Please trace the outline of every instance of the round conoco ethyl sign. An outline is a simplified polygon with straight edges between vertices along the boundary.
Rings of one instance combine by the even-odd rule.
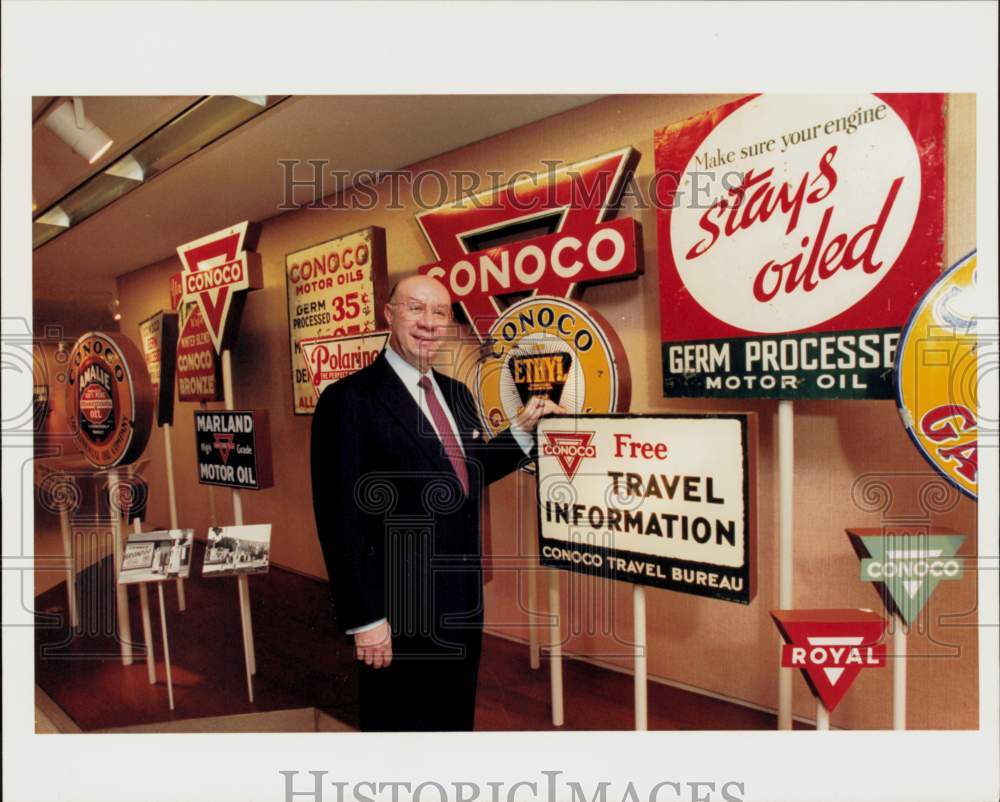
[[[88,461],[96,467],[107,468],[135,461],[141,454],[148,440],[152,419],[152,400],[150,379],[142,356],[135,345],[123,335],[91,332],[80,337],[70,354],[67,393],[70,419],[75,438]]]
[[[617,334],[604,318],[586,304],[561,298],[535,296],[512,305],[495,321],[488,333],[489,351],[476,370],[481,418],[492,435],[505,428],[533,395],[544,395],[565,408],[570,414],[623,412],[629,410],[631,387],[628,360]]]

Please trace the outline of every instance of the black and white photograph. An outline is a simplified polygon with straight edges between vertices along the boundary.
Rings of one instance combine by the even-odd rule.
[[[194,529],[176,529],[155,531],[131,534],[125,546],[118,580],[119,584],[128,584],[163,581],[169,579],[187,579],[190,575],[193,535]]]
[[[270,546],[271,524],[222,527],[217,526],[209,528],[202,570],[202,575],[213,577],[263,573],[268,572]]]

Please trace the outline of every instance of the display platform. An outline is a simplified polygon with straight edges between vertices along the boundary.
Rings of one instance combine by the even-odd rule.
[[[176,709],[171,713],[164,698],[162,655],[157,653],[159,685],[150,687],[137,645],[135,664],[122,667],[116,642],[99,631],[115,620],[113,609],[98,615],[94,603],[81,609],[84,633],[69,641],[66,627],[51,627],[53,616],[66,617],[65,583],[51,588],[36,598],[36,683],[84,732],[137,727],[156,732],[155,726],[194,719],[314,707],[355,729],[358,725],[351,648],[330,623],[328,585],[274,566],[266,576],[254,577],[252,603],[258,649],[255,703],[248,702],[238,665],[241,652],[238,601],[225,582],[200,581],[188,583],[188,610],[177,614],[174,593],[166,593],[171,621],[171,653]],[[530,731],[555,730],[548,711],[549,671],[529,669],[523,644],[486,634],[484,640],[476,715],[477,731]],[[563,662],[570,694],[563,730],[632,730],[632,676],[569,658]],[[649,728],[653,730],[774,730],[776,715],[653,682],[649,689]],[[80,574],[77,581],[88,599],[113,598],[110,556]],[[133,632],[141,632],[139,605],[131,605]],[[195,541],[194,565],[201,565],[205,544]],[[150,602],[157,617],[155,596]]]

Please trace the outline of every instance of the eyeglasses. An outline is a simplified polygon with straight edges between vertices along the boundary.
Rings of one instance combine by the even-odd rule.
[[[431,318],[436,323],[441,324],[450,322],[451,318],[451,309],[450,305],[436,305],[429,307],[425,304],[418,301],[411,300],[403,302],[395,302],[389,305],[401,307],[401,313],[406,319],[413,320],[423,318],[428,308],[431,310]]]

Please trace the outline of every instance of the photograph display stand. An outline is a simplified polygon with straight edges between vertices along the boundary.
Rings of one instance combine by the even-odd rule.
[[[256,672],[254,644],[249,596],[249,587],[247,575],[240,575],[237,579],[245,660],[246,677],[249,701],[254,702],[253,687],[253,676]],[[225,406],[227,410],[234,410],[232,382],[231,353],[230,349],[224,349],[222,353],[222,366]],[[244,525],[241,494],[237,488],[232,491],[235,526]]]
[[[794,438],[794,409],[792,400],[778,400],[777,444],[779,483],[779,510],[778,521],[779,537],[778,548],[779,570],[779,596],[778,605],[781,610],[794,608],[792,579],[793,565]],[[778,652],[778,730],[792,730],[792,673],[794,669],[782,667],[780,658],[781,648],[779,643]]]
[[[172,425],[165,422],[162,427],[164,438],[166,470],[168,491],[170,522],[170,529],[175,530],[179,528],[178,523],[176,495],[173,466],[171,435]],[[186,610],[186,601],[184,580],[178,576],[176,583],[179,610],[182,612]]]

